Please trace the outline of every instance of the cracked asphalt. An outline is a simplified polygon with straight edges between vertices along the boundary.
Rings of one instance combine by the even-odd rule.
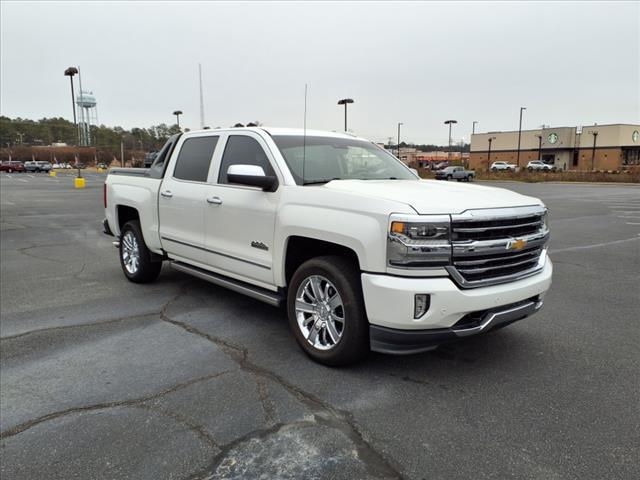
[[[21,175],[0,175],[1,228],[0,413],[0,476],[4,479],[351,479],[602,479],[640,478],[640,323],[640,187],[624,186],[499,183],[503,187],[541,197],[551,210],[551,255],[555,265],[554,283],[540,314],[507,328],[420,355],[398,357],[373,354],[364,362],[349,368],[333,369],[317,365],[304,356],[289,333],[284,312],[164,267],[160,280],[150,285],[135,285],[124,280],[111,238],[100,233],[103,176],[87,174],[87,189],[74,191],[72,176]]]

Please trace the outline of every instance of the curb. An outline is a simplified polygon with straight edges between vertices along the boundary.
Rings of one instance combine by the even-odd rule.
[[[512,183],[535,184],[558,184],[565,185],[569,184],[582,185],[589,185],[618,186],[640,186],[640,183],[622,182],[594,182],[572,181],[560,181],[556,180],[552,181],[530,182],[519,180],[504,180],[475,180],[475,182],[497,182]]]

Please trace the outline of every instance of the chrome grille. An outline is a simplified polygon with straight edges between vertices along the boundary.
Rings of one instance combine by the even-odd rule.
[[[452,238],[454,241],[477,240],[484,240],[506,238],[528,235],[537,232],[543,225],[543,213],[518,218],[496,219],[481,221],[474,221],[466,220],[452,222]]]
[[[447,268],[454,280],[463,288],[472,288],[514,281],[536,273],[544,267],[545,245],[550,237],[544,221],[546,210],[542,207],[523,207],[518,209],[479,210],[452,217],[452,266]]]

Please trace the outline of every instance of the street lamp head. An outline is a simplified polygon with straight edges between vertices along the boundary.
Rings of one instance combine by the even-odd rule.
[[[354,100],[350,98],[347,98],[339,100],[337,104],[340,105],[350,104],[354,103]]]
[[[78,74],[78,72],[77,68],[73,67],[69,67],[64,71],[64,75],[67,76],[73,77],[76,74]]]
[[[177,110],[173,112],[173,115],[181,115],[184,113],[181,110]]]
[[[443,123],[446,124],[457,124],[457,121],[455,120],[447,120]]]

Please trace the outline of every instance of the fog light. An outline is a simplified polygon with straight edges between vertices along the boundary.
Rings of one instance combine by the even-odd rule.
[[[414,319],[418,319],[426,313],[429,308],[430,304],[430,295],[426,294],[416,294],[414,302]]]

